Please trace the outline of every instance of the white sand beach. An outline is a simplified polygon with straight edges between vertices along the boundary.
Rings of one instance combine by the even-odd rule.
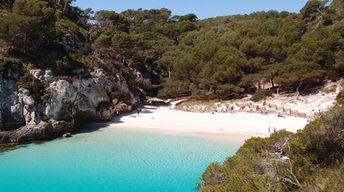
[[[344,88],[342,85],[344,83],[343,79],[336,82],[329,82],[321,88],[310,94],[306,95],[299,95],[295,93],[291,94],[275,94],[272,96],[258,102],[251,101],[251,95],[241,99],[216,101],[216,100],[211,101],[190,100],[182,103],[177,108],[180,110],[191,112],[211,112],[215,111],[220,112],[245,112],[281,115],[299,117],[308,118],[309,120],[313,120],[318,117],[321,113],[325,112],[332,108],[336,103],[336,97]]]
[[[282,118],[275,115],[267,115],[252,113],[202,113],[186,112],[173,109],[173,106],[169,107],[163,107],[145,106],[140,114],[132,113],[115,118],[109,127],[114,128],[143,129],[156,130],[169,132],[184,133],[210,134],[225,135],[239,135],[243,138],[248,138],[254,136],[264,137],[268,135],[275,130],[285,129],[292,132],[296,132],[298,129],[302,129],[307,123],[307,118],[289,117]]]
[[[316,93],[304,96],[278,95],[253,104],[263,106],[263,102],[275,105],[277,110],[279,108],[294,110],[308,115],[303,117],[288,115],[283,115],[283,117],[278,117],[281,111],[276,110],[276,113],[270,113],[266,114],[241,111],[228,112],[220,113],[216,112],[212,113],[211,111],[221,111],[222,107],[227,105],[231,101],[200,103],[192,103],[183,107],[178,106],[179,110],[175,109],[175,105],[181,101],[172,102],[171,106],[165,107],[145,106],[140,114],[134,113],[126,114],[115,118],[109,126],[113,128],[138,129],[153,130],[181,134],[199,134],[205,136],[213,135],[224,137],[247,139],[253,136],[265,137],[270,135],[274,131],[285,129],[291,132],[297,132],[297,130],[304,128],[308,121],[314,117],[316,113],[326,111],[335,104],[338,93],[343,90],[342,84],[342,80],[336,82],[328,83]],[[249,98],[245,98],[234,102],[247,104],[252,103]],[[214,108],[207,112],[203,112],[205,107]],[[189,107],[193,112],[187,112],[184,107]]]

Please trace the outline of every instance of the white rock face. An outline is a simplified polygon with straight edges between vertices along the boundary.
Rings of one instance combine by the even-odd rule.
[[[58,120],[61,111],[65,106],[65,105],[69,103],[73,103],[75,101],[77,93],[73,86],[68,82],[64,80],[59,80],[51,83],[47,89],[47,92],[50,93],[46,108],[45,109],[45,113],[48,117],[53,119]]]
[[[107,81],[100,82],[99,83],[98,78],[94,79],[80,80],[73,81],[74,88],[75,87],[78,91],[78,98],[76,101],[76,103],[78,110],[83,111],[89,111],[96,112],[96,109],[99,103],[104,102],[108,102],[109,98],[107,94],[108,89],[106,88],[110,88],[113,83],[109,85]]]
[[[16,113],[20,111],[21,109],[21,105],[18,103],[12,106],[11,107],[11,113]]]
[[[105,76],[104,70],[99,68],[95,69],[95,74],[97,77],[101,77]]]
[[[96,69],[93,78],[82,79],[81,77],[87,76],[87,71],[80,71],[80,75],[73,77],[68,81],[60,79],[60,80],[53,76],[50,70],[38,70],[30,70],[32,76],[48,85],[41,98],[43,99],[43,103],[36,103],[29,90],[22,88],[16,91],[16,80],[3,80],[0,74],[0,143],[17,142],[25,142],[37,139],[42,139],[58,137],[65,133],[73,130],[75,124],[79,124],[85,121],[100,120],[111,120],[115,115],[129,110],[138,101],[130,91],[125,81],[119,76],[106,76],[102,69]],[[118,91],[127,96],[125,101],[121,98],[110,98],[113,91]]]
[[[27,125],[35,125],[39,123],[41,121],[38,114],[36,112],[36,108],[34,99],[30,95],[30,94],[29,90],[21,88],[18,93],[18,98],[19,102],[22,106],[23,107],[23,111],[22,112],[25,119],[26,126]]]
[[[53,78],[52,71],[50,70],[44,70],[38,69],[34,69],[29,71],[32,76],[37,79],[41,81],[44,81],[51,82]]]
[[[137,102],[136,98],[134,96],[129,90],[125,82],[121,81],[119,77],[112,77],[104,76],[103,71],[97,70],[98,77],[86,79],[73,79],[69,82],[62,80],[52,82],[47,89],[49,95],[49,99],[46,104],[45,109],[45,113],[49,119],[62,120],[72,117],[77,114],[84,113],[94,118],[104,119],[108,120],[112,118],[114,114],[114,110],[111,106],[116,104],[120,101],[116,98],[110,98],[109,95],[113,90],[119,90],[130,97],[130,101],[128,109],[130,109],[131,105]],[[110,106],[104,108],[103,104],[106,104]]]
[[[45,72],[44,76],[43,76],[45,80],[49,82],[52,81],[53,77],[52,71],[50,70],[45,70]]]

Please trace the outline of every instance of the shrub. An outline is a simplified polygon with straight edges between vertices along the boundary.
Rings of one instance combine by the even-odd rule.
[[[268,97],[273,95],[271,94],[274,93],[270,90],[260,89],[256,91],[253,95],[251,99],[252,101],[257,102],[263,100],[264,100]]]
[[[4,74],[6,79],[8,74],[7,74],[9,71],[14,72],[20,72],[22,69],[22,64],[20,60],[18,59],[6,57],[2,55],[0,55],[0,73]]]
[[[42,103],[45,97],[46,97],[44,94],[45,86],[42,82],[37,79],[36,79],[29,73],[24,73],[19,79],[16,84],[16,85],[18,89],[23,88],[28,89],[33,97],[35,101],[35,102]]]
[[[306,151],[313,157],[316,162],[322,165],[327,165],[335,163],[338,161],[341,162],[344,160],[344,109],[335,109],[327,114],[322,118],[324,118],[321,124],[317,127],[313,128],[313,130],[308,132],[304,132],[308,134],[303,134],[305,141],[305,147]]]
[[[189,83],[183,81],[173,80],[167,80],[167,81],[163,83],[163,89],[160,90],[158,94],[158,97],[163,98],[172,98],[176,97],[189,96],[191,93]]]
[[[337,96],[336,100],[339,105],[344,105],[344,91],[341,91]]]
[[[337,88],[337,86],[335,85],[330,87],[329,87],[324,90],[324,92],[328,94],[331,93],[336,92]]]

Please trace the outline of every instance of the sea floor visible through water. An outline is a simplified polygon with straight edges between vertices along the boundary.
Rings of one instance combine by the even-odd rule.
[[[0,192],[90,192],[98,191],[107,192],[188,192],[197,191],[197,185],[200,181],[200,177],[210,163],[215,162],[223,162],[228,156],[233,155],[245,140],[222,137],[208,137],[195,134],[174,134],[149,130],[117,129],[102,127],[98,125],[86,126],[83,132],[75,134],[72,138],[61,139],[40,143],[24,145],[20,145],[0,153]]]

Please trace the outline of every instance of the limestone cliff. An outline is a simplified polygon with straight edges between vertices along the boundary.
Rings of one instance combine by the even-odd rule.
[[[0,86],[0,143],[18,143],[29,142],[35,140],[43,140],[58,137],[67,132],[75,130],[80,124],[98,121],[106,121],[111,120],[114,116],[124,112],[129,111],[138,104],[138,98],[130,91],[126,82],[120,75],[109,76],[101,69],[94,69],[85,71],[81,71],[79,76],[71,77],[67,79],[53,76],[50,70],[40,70],[38,69],[29,71],[34,78],[44,83],[45,87],[43,98],[40,102],[35,101],[29,90],[23,88],[17,89],[15,78],[9,80],[1,77]]]

